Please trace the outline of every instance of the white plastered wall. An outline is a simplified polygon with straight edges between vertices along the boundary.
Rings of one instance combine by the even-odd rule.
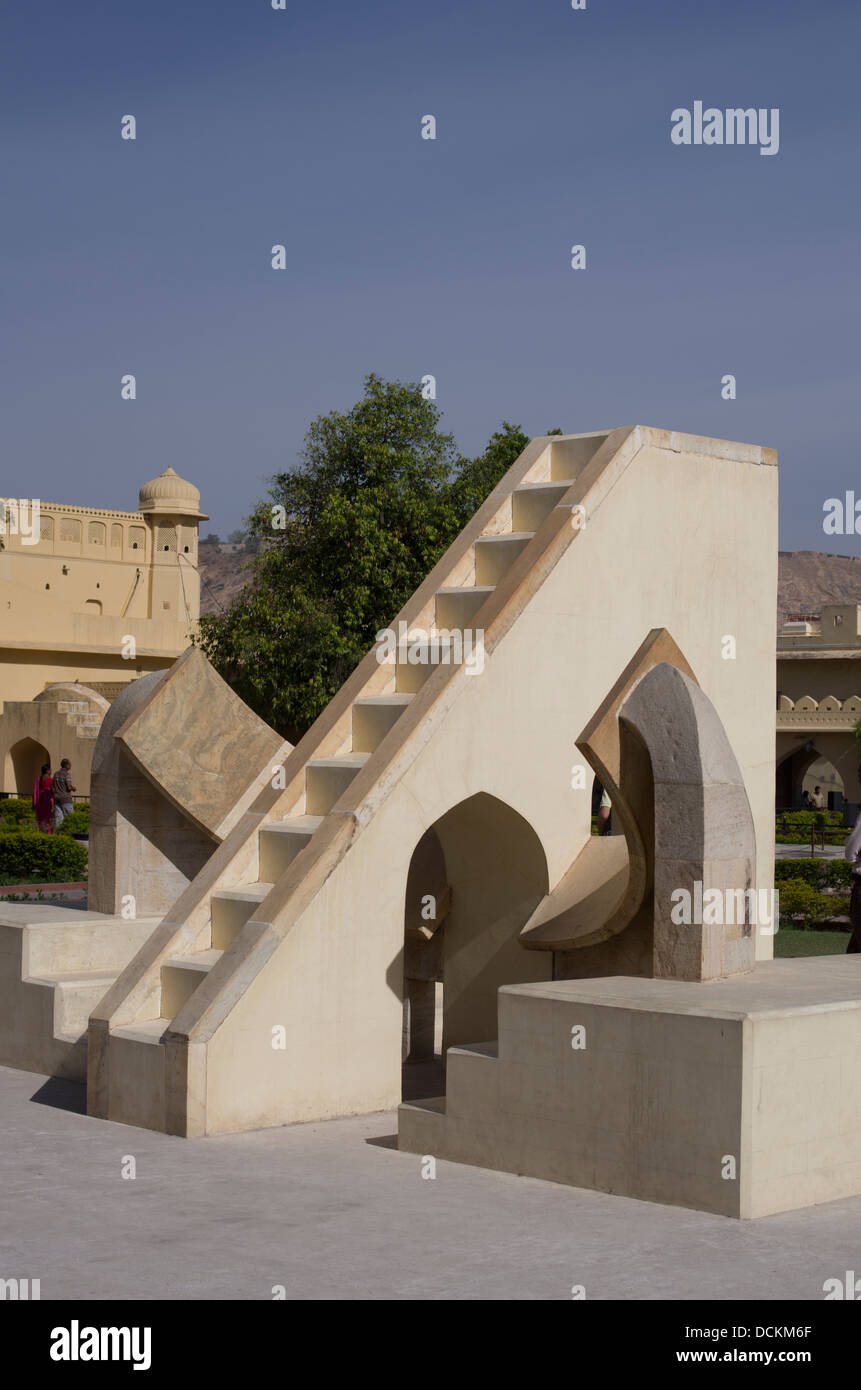
[[[411,855],[422,833],[451,807],[480,790],[498,797],[531,823],[545,850],[551,889],[568,867],[588,832],[589,792],[571,789],[571,766],[579,759],[574,740],[652,627],[668,627],[725,726],[746,782],[757,834],[757,887],[773,887],[775,600],[777,565],[777,468],[752,461],[745,446],[721,445],[728,458],[710,454],[706,441],[680,437],[687,451],[654,445],[643,430],[644,446],[493,652],[482,675],[465,678],[458,698],[426,734],[421,750],[310,905],[207,1044],[206,1095],[193,1098],[205,1106],[207,1133],[388,1108],[399,1100],[404,890]],[[524,952],[522,980],[547,978],[549,954]],[[286,1028],[286,1048],[272,1048],[272,1028]],[[771,957],[772,937],[760,936],[757,955]],[[727,637],[735,640],[735,658],[724,657]]]

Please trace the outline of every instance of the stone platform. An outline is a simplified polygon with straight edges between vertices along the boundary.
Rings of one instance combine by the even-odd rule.
[[[861,955],[763,961],[746,975],[711,983],[620,977],[509,985],[499,989],[499,1042],[448,1050],[446,1097],[399,1107],[399,1148],[436,1157],[736,1217],[756,1217],[861,1194]]]
[[[0,903],[0,1064],[80,1081],[86,1078],[88,1017],[158,924],[158,918],[146,917],[127,922],[122,917],[50,903]]]

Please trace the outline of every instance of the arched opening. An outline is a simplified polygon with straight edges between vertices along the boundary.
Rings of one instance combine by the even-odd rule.
[[[808,799],[818,785],[822,789],[827,809],[842,810],[844,799],[844,779],[835,766],[820,750],[811,739],[785,754],[776,767],[776,812],[807,809]]]
[[[424,834],[412,855],[405,897],[403,1091],[405,1100],[444,1093],[444,1053],[452,1045],[494,1042],[497,1037],[497,991],[501,985],[552,978],[552,953],[525,951],[518,934],[548,890],[547,863],[541,842],[528,822],[508,805],[486,793],[478,793],[451,809]]]
[[[42,745],[29,738],[24,738],[10,748],[5,758],[3,792],[27,798],[32,796],[33,786],[42,766],[50,761],[50,755]]]
[[[815,804],[816,788],[824,799],[826,809],[841,812],[844,802],[844,783],[839,771],[827,757],[821,756],[811,763],[802,779],[801,796],[802,804],[806,793],[810,804]]]

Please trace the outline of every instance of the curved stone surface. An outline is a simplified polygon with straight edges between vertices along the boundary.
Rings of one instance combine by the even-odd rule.
[[[111,705],[97,740],[92,773],[90,867],[90,906],[99,911],[118,913],[131,896],[137,914],[162,915],[210,858],[212,852],[271,775],[272,768],[291,749],[232,692],[197,648],[189,648],[168,671],[152,673],[132,682]]]
[[[181,811],[207,833],[221,839],[236,818],[234,811],[250,786],[257,784],[261,770],[279,755],[284,756],[293,748],[250,710],[217,673],[198,648],[189,648],[168,671],[135,682],[135,686],[148,685],[143,698],[138,698],[114,735],[141,771]]]
[[[650,833],[653,795],[649,768],[624,739],[618,716],[622,705],[640,679],[662,661],[670,663],[694,678],[689,666],[669,632],[663,628],[652,630],[628,663],[577,740],[577,746],[611,797],[615,819],[624,836],[590,837],[602,845],[615,844],[612,850],[592,849],[587,842],[557,886],[523,928],[522,943],[531,949],[578,950],[597,945],[623,932],[639,915],[651,883],[651,859],[645,837]],[[625,974],[634,971],[629,953]]]
[[[748,970],[754,965],[753,902],[746,896],[756,880],[755,832],[743,776],[723,726],[668,631],[653,630],[620,677],[578,743],[608,791],[625,837],[591,838],[551,894],[540,905],[521,932],[524,947],[576,953],[564,962],[564,973],[578,974],[576,952],[599,944],[635,925],[646,949],[639,957],[641,971],[660,977],[707,980]],[[715,888],[721,895],[720,921],[675,923],[672,915],[683,916],[680,893],[688,895],[692,915]]]
[[[521,944],[529,949],[564,950],[597,944],[608,937],[607,923],[619,919],[629,884],[629,862],[626,842],[623,836],[591,836],[555,890],[545,898],[521,932]]]
[[[110,702],[101,694],[85,684],[78,682],[58,682],[47,687],[34,697],[34,702],[46,702],[55,703],[63,701],[86,701],[89,705],[92,712],[105,715],[110,707]]]
[[[711,702],[691,678],[668,663],[660,663],[640,680],[619,711],[620,724],[632,730],[649,756],[653,784],[654,814],[652,847],[654,919],[653,975],[688,980],[720,978],[754,968],[755,940],[749,898],[738,904],[736,893],[748,894],[756,879],[755,831],[744,779],[726,733]],[[674,921],[683,893],[688,894],[694,917],[709,890],[717,890],[721,906],[719,922]]]

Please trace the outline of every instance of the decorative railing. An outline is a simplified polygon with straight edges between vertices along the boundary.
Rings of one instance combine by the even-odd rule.
[[[778,696],[777,711],[777,727],[786,726],[835,724],[841,727],[853,727],[861,718],[861,696],[853,695],[842,700],[830,695],[818,700],[810,696],[804,696],[795,701],[783,694]]]

